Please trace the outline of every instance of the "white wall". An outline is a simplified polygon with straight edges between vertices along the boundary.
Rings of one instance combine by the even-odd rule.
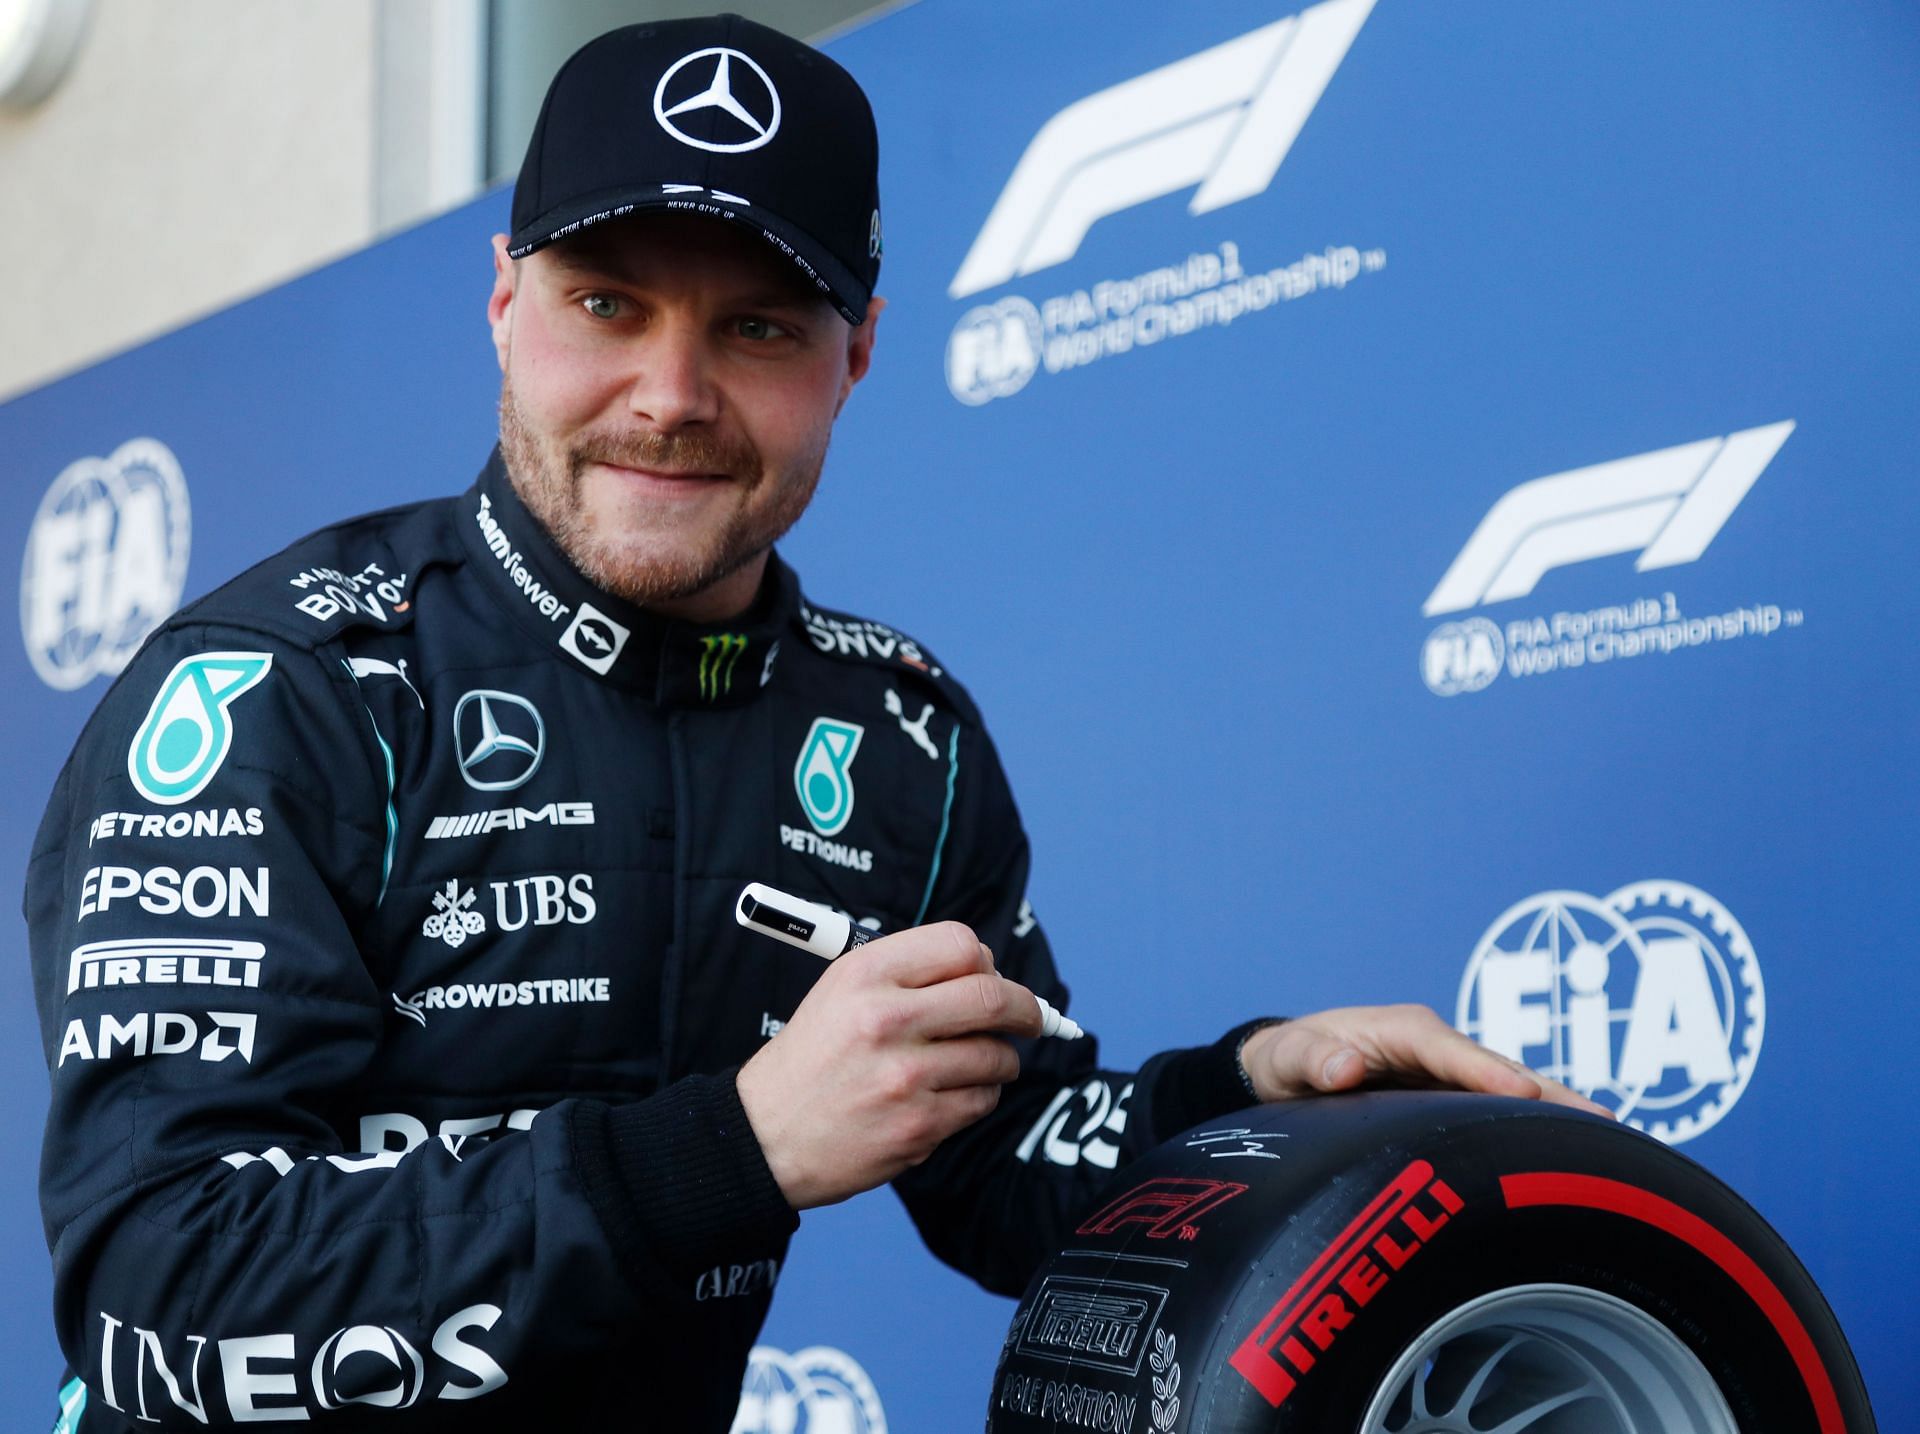
[[[42,105],[24,113],[0,111],[0,228],[8,248],[0,269],[0,399],[38,385],[357,248],[384,231],[471,197],[479,185],[480,0],[95,0],[90,28],[66,81]]]

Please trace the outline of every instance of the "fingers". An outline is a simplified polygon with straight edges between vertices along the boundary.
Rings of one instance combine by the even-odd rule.
[[[1457,1032],[1424,1005],[1337,1009],[1297,1020],[1276,1030],[1260,1072],[1251,1071],[1264,1098],[1275,1099],[1314,1092],[1335,1093],[1365,1084],[1450,1088],[1540,1100],[1611,1117],[1604,1107]]]
[[[1017,1080],[1021,1068],[1017,1053],[1003,1040],[988,1036],[970,1036],[941,1041],[930,1047],[923,1056],[928,1063],[928,1088],[936,1092],[988,1086],[996,1088]]]
[[[1612,1120],[1618,1120],[1619,1116],[1614,1112],[1558,1082],[1544,1077],[1536,1077],[1541,1088],[1541,1098],[1548,1102],[1573,1108],[1587,1113],[1600,1115]]]
[[[1036,997],[1023,986],[988,971],[959,976],[914,992],[915,1030],[925,1038],[939,1040],[987,1031],[1038,1038],[1043,1022]]]
[[[1370,1073],[1367,1061],[1344,1036],[1319,1029],[1309,1021],[1295,1021],[1281,1031],[1284,1039],[1275,1042],[1271,1075],[1278,1086],[1299,1093],[1310,1091],[1335,1092],[1352,1088],[1365,1080]]]
[[[1393,1067],[1410,1072],[1427,1074],[1452,1087],[1524,1098],[1539,1098],[1543,1081],[1518,1063],[1480,1045],[1443,1022],[1426,1007],[1391,1008],[1401,1023]]]
[[[850,954],[869,974],[910,990],[929,986],[978,972],[990,972],[994,969],[992,954],[969,927],[957,922],[941,922],[888,935]]]

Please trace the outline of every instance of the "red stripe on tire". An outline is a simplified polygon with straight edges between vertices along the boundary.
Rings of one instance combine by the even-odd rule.
[[[1718,1266],[1748,1294],[1773,1325],[1795,1362],[1815,1408],[1821,1434],[1847,1434],[1837,1395],[1807,1330],[1775,1284],[1742,1249],[1706,1221],[1670,1201],[1629,1184],[1605,1178],[1565,1172],[1540,1172],[1502,1176],[1500,1182],[1507,1207],[1574,1206],[1618,1214],[1647,1224],[1685,1242]]]

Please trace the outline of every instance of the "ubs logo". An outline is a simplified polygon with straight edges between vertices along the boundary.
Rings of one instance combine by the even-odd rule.
[[[456,747],[461,775],[470,787],[487,792],[515,789],[528,781],[538,769],[544,756],[545,731],[542,717],[532,702],[515,694],[491,689],[467,691],[456,706],[454,720]]]

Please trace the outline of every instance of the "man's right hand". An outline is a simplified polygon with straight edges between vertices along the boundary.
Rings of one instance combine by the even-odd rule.
[[[947,922],[897,933],[856,949],[830,965],[784,1027],[738,1072],[738,1095],[777,1183],[795,1210],[837,1202],[890,1180],[929,1157],[943,1140],[994,1110],[1003,1085],[1018,1078],[1019,1058],[1002,1035],[1039,1036],[1042,1018],[1032,993],[995,973],[992,955],[967,926]]]

